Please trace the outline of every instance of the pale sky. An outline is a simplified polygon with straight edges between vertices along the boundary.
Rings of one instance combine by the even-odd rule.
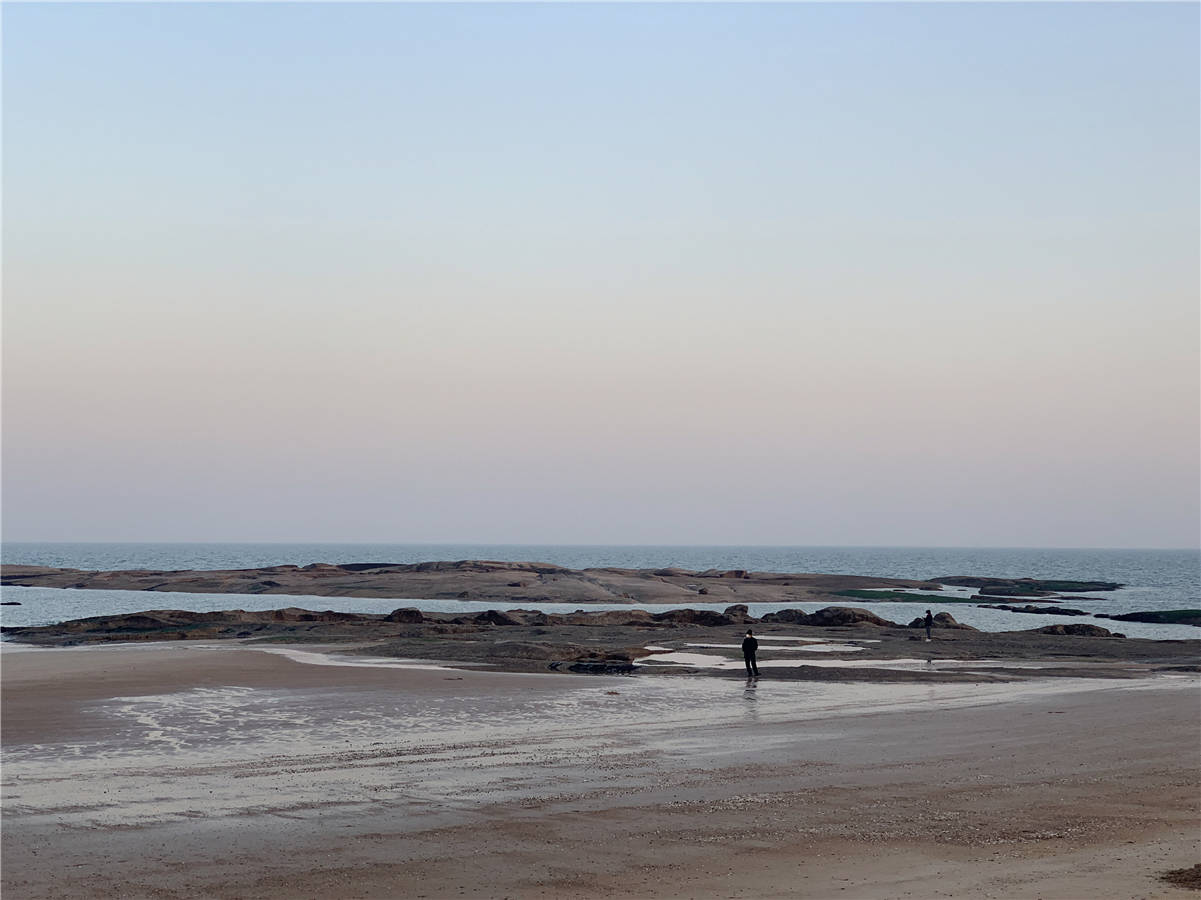
[[[303,541],[1153,547],[1198,546],[1201,373],[1198,4],[355,4],[3,4],[4,152],[3,539],[11,541]]]

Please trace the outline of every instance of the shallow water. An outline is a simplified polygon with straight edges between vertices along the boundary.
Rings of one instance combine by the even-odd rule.
[[[768,650],[785,651],[798,651],[804,649],[810,649],[798,644],[770,644],[760,641],[758,647],[760,651]],[[700,648],[729,649],[741,649],[741,644],[729,643],[686,643],[684,646]],[[798,638],[799,641],[804,641],[804,638]]]
[[[511,676],[529,689],[489,690],[490,679],[462,671],[440,691],[405,691],[404,683],[266,690],[233,685],[119,697],[87,704],[82,714],[107,726],[73,742],[4,746],[0,774],[6,827],[44,835],[49,845],[67,829],[158,827],[177,823],[191,830],[218,819],[239,823],[260,815],[281,831],[302,820],[354,822],[359,811],[397,810],[392,828],[427,827],[452,821],[446,817],[499,800],[516,809],[526,797],[580,796],[590,791],[621,792],[658,774],[744,763],[750,734],[758,751],[845,732],[857,716],[893,711],[958,709],[1097,691],[1117,699],[1147,688],[1197,689],[1196,678],[1164,676],[1120,682],[1075,678],[996,684],[887,684],[794,682],[690,677],[597,677]],[[310,650],[198,643],[172,646],[170,652],[202,654],[291,651],[292,658],[311,663]],[[107,646],[80,650],[4,648],[9,653],[138,653],[140,648]],[[363,660],[334,658],[326,664],[362,666]],[[386,661],[387,666],[427,665],[422,661]]]
[[[309,665],[341,667],[412,669],[432,671],[452,671],[456,668],[467,667],[484,668],[492,664],[481,662],[456,662],[454,666],[438,660],[414,659],[379,657],[351,657],[335,654],[289,648],[255,648],[271,654],[283,656],[297,662]]]
[[[1126,585],[1121,591],[1088,593],[1097,600],[1064,599],[1063,605],[1097,614],[1201,607],[1201,552],[1194,550],[1083,550],[970,548],[690,547],[326,544],[66,544],[6,543],[0,546],[4,563],[58,566],[95,570],[131,568],[170,569],[246,568],[277,564],[339,563],[371,561],[409,563],[435,559],[536,560],[578,568],[607,566],[633,568],[676,566],[689,569],[740,568],[761,571],[838,573],[928,579],[950,574],[1004,577],[1034,577],[1116,581]],[[167,608],[203,611],[230,609],[263,610],[293,605],[315,610],[381,613],[404,605],[439,612],[476,612],[502,604],[452,600],[335,598],[298,595],[242,595],[163,592],[152,598],[145,592],[4,587],[0,595],[23,605],[0,608],[0,624],[11,626],[49,624],[70,619]],[[877,603],[847,598],[838,605],[864,606],[884,618],[904,624],[933,609],[984,631],[1028,630],[1052,624],[1091,623],[1134,637],[1161,639],[1199,639],[1201,630],[1193,626],[1119,622],[1083,617],[1014,613],[959,603]],[[813,612],[831,603],[749,604],[753,616],[788,608]],[[538,604],[546,612],[572,612],[580,607],[575,604]],[[975,589],[946,587],[946,597],[968,599]],[[596,604],[590,610],[664,607]],[[691,608],[722,611],[727,604],[690,603]],[[999,599],[992,602],[1023,606],[1025,601]]]
[[[439,745],[515,739],[538,731],[562,736],[629,728],[669,731],[678,726],[735,724],[749,713],[741,683],[709,678],[654,678],[595,676],[585,679],[557,679],[552,689],[545,675],[510,675],[506,678],[528,679],[535,690],[502,694],[481,688],[479,680],[456,678],[443,693],[413,692],[375,687],[268,690],[231,686],[111,699],[88,706],[115,726],[102,741],[47,747],[4,747],[6,763],[65,755],[87,759],[160,757],[168,751],[173,762],[224,754],[229,747],[251,747],[264,754],[337,750],[344,744],[380,740],[399,748],[436,740]],[[756,718],[827,718],[931,702],[953,707],[1043,693],[1097,688],[1097,682],[1085,678],[1014,684],[859,684],[760,681],[754,689]],[[426,661],[374,660],[333,655],[325,658],[300,648],[256,648],[198,643],[172,646],[172,652],[195,654],[271,652],[305,663],[355,667],[442,668]],[[126,653],[135,648],[110,646],[75,650],[20,650],[7,652]],[[705,658],[719,667],[742,668],[742,661],[685,653]],[[987,665],[989,661],[944,661],[946,667]],[[815,660],[812,664],[839,664],[834,660]]]

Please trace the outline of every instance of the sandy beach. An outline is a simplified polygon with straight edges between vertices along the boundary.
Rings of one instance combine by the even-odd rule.
[[[843,683],[691,677],[652,678],[486,672],[421,663],[329,657],[325,648],[191,642],[48,650],[5,647],[3,659],[4,818],[3,887],[6,898],[121,897],[915,897],[1076,898],[1187,897],[1190,893],[1157,877],[1199,861],[1201,715],[1196,674],[1157,673],[1131,679],[1034,678],[1012,683]]]
[[[1201,900],[1201,82],[1201,2],[0,2],[4,128],[0,436],[0,900]]]

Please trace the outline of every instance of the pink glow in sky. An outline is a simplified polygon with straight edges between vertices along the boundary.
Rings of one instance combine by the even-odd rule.
[[[1185,4],[611,5],[30,4],[4,7],[4,539],[124,540],[835,544],[1144,547],[1199,544],[1198,6]]]

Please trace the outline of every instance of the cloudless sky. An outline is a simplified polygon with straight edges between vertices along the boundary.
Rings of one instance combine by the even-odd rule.
[[[1199,7],[1195,4],[3,4],[4,212],[3,524],[5,540],[261,540],[1073,546],[1198,546],[1199,509]]]

